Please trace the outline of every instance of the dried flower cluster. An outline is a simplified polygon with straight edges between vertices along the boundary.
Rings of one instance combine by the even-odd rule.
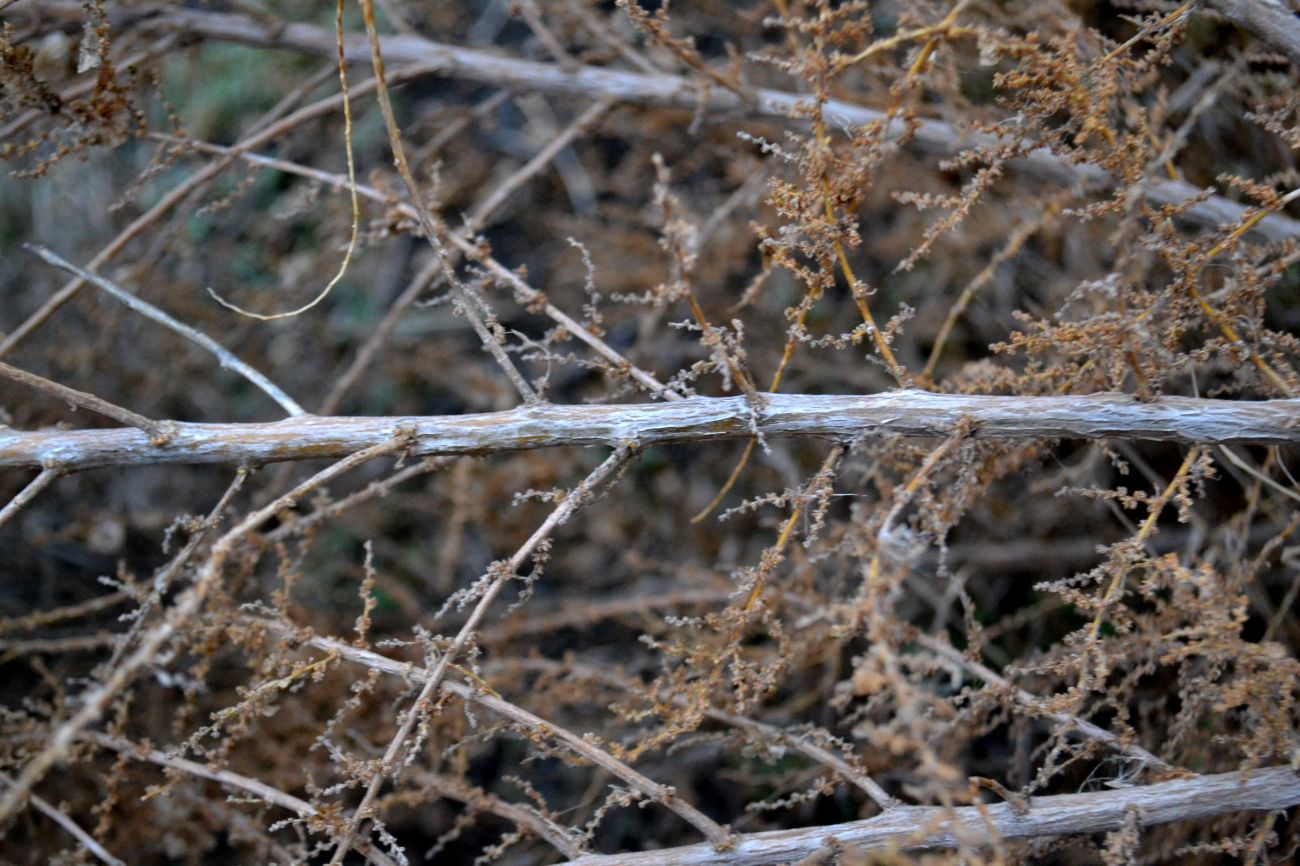
[[[485,864],[1290,863],[1300,846],[1300,411],[1300,17],[1275,0],[1023,2],[904,0],[360,0],[356,3],[0,0],[0,487],[0,860],[16,863],[465,863]]]

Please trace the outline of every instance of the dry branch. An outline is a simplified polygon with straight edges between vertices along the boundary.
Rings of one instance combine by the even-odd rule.
[[[83,735],[84,739],[90,740],[107,749],[184,773],[190,776],[211,781],[231,789],[244,792],[270,804],[292,812],[304,819],[320,818],[320,812],[310,803],[257,780],[223,768],[213,767],[130,742],[99,732],[90,732]],[[366,852],[367,861],[384,866],[396,866],[396,862],[378,848],[370,847]]]
[[[842,849],[921,848],[943,848],[987,844],[997,839],[1031,838],[1102,832],[1118,829],[1134,814],[1140,826],[1209,818],[1233,812],[1285,809],[1300,804],[1300,775],[1288,767],[1274,767],[1243,773],[1231,773],[1177,780],[1133,788],[1033,798],[1021,814],[1008,803],[947,809],[934,807],[899,807],[867,820],[818,827],[757,833],[737,837],[734,847],[723,853],[706,844],[620,855],[591,855],[569,861],[572,866],[764,866],[797,862],[831,844]]]
[[[335,417],[307,416],[269,423],[215,424],[172,422],[166,445],[153,444],[146,433],[135,429],[14,431],[0,429],[0,467],[52,467],[70,470],[100,466],[169,463],[261,464],[278,461],[340,457],[401,436],[412,455],[496,453],[549,447],[722,441],[749,438],[756,427],[765,437],[817,436],[840,439],[894,435],[913,437],[948,436],[962,420],[969,420],[974,437],[1010,439],[1066,438],[1077,439],[1121,438],[1202,443],[1286,444],[1300,441],[1300,400],[1238,401],[1169,397],[1146,403],[1121,394],[1038,397],[977,396],[900,390],[872,395],[761,395],[763,409],[755,417],[745,397],[695,398],[660,404],[521,407],[507,412],[455,416]]]
[[[0,361],[0,377],[4,377],[68,402],[74,406],[80,406],[112,419],[147,432],[154,438],[164,438],[164,433],[157,422],[89,393],[77,390]]]
[[[73,274],[83,281],[91,283],[113,296],[131,309],[160,324],[213,354],[224,368],[234,370],[277,403],[291,416],[301,416],[306,412],[290,397],[263,374],[241,360],[228,350],[198,330],[177,320],[161,310],[126,291],[104,277],[77,266],[40,245],[29,245],[28,249],[48,263]],[[144,430],[157,423],[142,418],[143,423],[126,418],[118,419]]]
[[[613,101],[694,109],[705,107],[715,113],[787,120],[812,103],[806,95],[768,89],[754,89],[744,98],[718,87],[707,88],[686,77],[586,66],[573,68],[515,58],[406,35],[388,35],[379,39],[385,62],[418,64],[433,73],[511,88],[590,97],[600,96]],[[274,24],[239,15],[169,8],[157,10],[132,9],[127,18],[142,29],[184,33],[189,36],[236,42],[253,46],[279,48],[333,57],[338,50],[334,32],[321,27],[288,22]],[[1115,179],[1095,165],[1070,163],[1044,148],[1010,163],[1018,169],[1057,182],[1109,187]],[[991,136],[963,132],[941,120],[922,120],[913,132],[914,141],[925,150],[944,154],[995,143]],[[908,123],[883,111],[832,99],[822,107],[827,122],[838,128],[888,122],[888,136],[895,139],[906,131]],[[1184,215],[1208,226],[1240,222],[1250,209],[1218,195],[1190,207]],[[1204,191],[1179,180],[1153,180],[1142,188],[1146,198],[1158,205],[1181,203]],[[1271,214],[1253,228],[1271,242],[1300,235],[1300,221]],[[81,4],[72,0],[46,0],[26,5],[32,12],[80,20],[84,14]],[[345,39],[344,52],[349,61],[370,65],[370,51],[364,36],[352,35]]]
[[[561,743],[576,755],[603,769],[641,794],[649,801],[660,803],[712,840],[704,845],[711,850],[726,838],[725,830],[687,802],[671,788],[658,783],[613,756],[588,738],[577,735],[510,702],[487,690],[453,681],[443,681],[436,684],[437,689],[487,709],[530,731]],[[367,667],[427,685],[432,682],[432,672],[327,637],[313,636],[304,641],[311,646],[330,652]],[[249,620],[283,635],[292,636],[288,628],[272,620]]]
[[[512,270],[484,251],[469,231],[447,231],[446,239],[464,256],[474,260],[525,302],[540,309],[570,334],[584,343],[618,370],[634,380],[656,397],[667,400],[681,400],[681,395],[629,361],[586,327],[550,302]],[[350,388],[386,338],[390,336],[400,316],[445,268],[443,262],[434,259],[412,279],[407,288],[392,305],[348,369],[335,384],[324,402],[327,413],[338,406],[344,392]],[[243,150],[160,134],[150,134],[156,140],[172,142],[203,151],[241,159],[249,163],[310,178],[338,189],[346,189],[349,185],[346,176]],[[362,184],[354,184],[357,194],[389,206],[389,195],[376,188]],[[503,188],[511,185],[537,167],[535,159],[503,182]],[[406,201],[391,206],[413,219],[418,219],[418,211]],[[468,219],[480,226],[491,211],[479,205]]]
[[[432,248],[436,259],[443,264],[443,275],[457,300],[457,308],[480,338],[484,349],[493,359],[527,404],[535,405],[540,399],[503,347],[504,333],[497,323],[494,313],[475,287],[458,278],[441,239],[446,226],[435,217],[424,200],[409,166],[401,134],[391,104],[381,47],[370,1],[362,0],[372,68],[377,85],[376,92],[396,167],[408,193],[408,199],[414,208],[425,239]],[[341,70],[345,65],[342,40],[342,20],[340,15],[336,45]],[[356,192],[352,196],[355,213]]]
[[[57,806],[36,795],[31,795],[31,802],[36,809],[52,820],[73,837],[89,852],[102,862],[114,866],[125,866],[124,862],[112,855],[90,835]],[[13,780],[6,774],[0,772],[0,782],[13,786]]]
[[[898,807],[900,803],[864,771],[839,754],[820,744],[806,731],[792,731],[744,716],[709,707],[702,710],[708,718],[744,731],[760,740],[799,752],[814,762],[820,764],[857,787],[870,797],[882,811]],[[566,675],[601,683],[619,692],[629,692],[640,686],[639,682],[629,680],[617,672],[568,660],[562,661],[538,658],[523,658],[496,662],[496,667],[543,671],[555,675]],[[658,697],[682,707],[687,706],[689,700],[683,695],[665,694]],[[715,601],[727,601],[731,594],[715,595]]]
[[[1019,705],[1030,710],[1034,714],[1053,720],[1068,730],[1076,731],[1079,735],[1108,745],[1144,763],[1165,771],[1174,770],[1170,764],[1137,744],[1129,742],[1109,731],[1085,719],[1065,713],[1044,711],[1040,708],[1042,701],[1025,690],[1011,684],[1007,679],[978,661],[969,658],[945,641],[928,634],[916,633],[915,640],[935,654],[960,667],[991,685],[1008,691],[1016,700]]]
[[[299,499],[326,482],[371,459],[398,450],[402,442],[389,439],[370,448],[358,451],[318,472],[292,490],[251,514],[215,542],[195,581],[167,610],[161,620],[146,632],[130,655],[114,666],[105,680],[86,688],[76,713],[61,723],[42,750],[28,762],[14,784],[0,798],[0,824],[19,810],[33,787],[58,763],[64,759],[76,738],[85,728],[99,720],[114,697],[128,686],[141,669],[150,664],[164,646],[202,607],[211,591],[221,578],[223,570],[237,543],[264,523],[289,501]],[[243,469],[209,516],[207,523],[211,525],[224,510],[233,496],[242,486],[247,474]],[[192,549],[189,544],[182,553]]]
[[[1295,66],[1300,67],[1300,18],[1283,3],[1273,0],[1207,0],[1206,5],[1240,28],[1285,54]]]
[[[64,473],[60,470],[45,468],[8,503],[0,511],[0,525],[1,527],[29,502]]]

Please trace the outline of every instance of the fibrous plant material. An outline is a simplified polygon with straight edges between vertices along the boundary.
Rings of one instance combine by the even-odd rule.
[[[506,412],[438,417],[299,417],[286,421],[236,424],[166,423],[166,439],[159,441],[148,429],[0,432],[0,467],[84,468],[157,463],[261,464],[280,461],[340,457],[396,436],[408,440],[407,453],[415,455],[485,454],[573,445],[649,446],[673,443],[704,443],[760,437],[816,437],[848,441],[894,436],[923,438],[946,435],[963,422],[970,423],[972,438],[1027,440],[1050,438],[1166,440],[1187,443],[1242,443],[1288,445],[1300,442],[1300,400],[1236,401],[1167,397],[1145,402],[1123,395],[1005,397],[894,390],[879,394],[822,396],[756,393],[751,397],[696,397],[664,404],[524,407]]]
[[[801,862],[824,851],[824,859],[848,851],[860,851],[987,846],[992,841],[1120,830],[1130,815],[1136,815],[1139,826],[1214,816],[1228,810],[1290,809],[1300,798],[1300,781],[1288,767],[1247,774],[1229,774],[1166,782],[1115,792],[1077,794],[1035,799],[1031,805],[993,804],[960,808],[902,807],[873,819],[806,830],[769,831],[750,835],[723,852],[701,845],[628,855],[588,855],[571,861],[577,866],[765,866]]]
[[[141,0],[0,0],[0,357],[0,858],[6,862],[504,864],[1291,863],[1300,851],[1300,488],[1294,469],[1300,443],[1300,13],[1269,0],[992,3],[987,0],[618,0],[416,0],[203,4]]]

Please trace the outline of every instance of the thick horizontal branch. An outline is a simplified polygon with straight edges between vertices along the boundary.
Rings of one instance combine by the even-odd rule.
[[[625,405],[542,405],[489,414],[422,417],[297,417],[269,423],[219,424],[168,422],[169,439],[159,445],[136,429],[19,431],[0,428],[0,467],[40,467],[69,470],[99,466],[168,463],[251,464],[343,456],[397,437],[408,439],[410,454],[481,454],[560,446],[644,446],[674,442],[709,442],[753,437],[755,430],[768,437],[815,436],[841,440],[892,435],[916,437],[947,436],[968,419],[973,437],[1009,439],[1069,438],[1080,439],[1120,438],[1205,443],[1287,444],[1300,442],[1300,399],[1249,402],[1169,397],[1146,403],[1121,394],[1032,397],[977,396],[898,390],[874,395],[846,396],[764,394],[756,411],[744,397],[717,398],[697,397],[669,403]]]
[[[763,866],[798,862],[824,849],[879,849],[895,845],[904,848],[953,848],[959,844],[982,845],[997,839],[1014,839],[1105,832],[1123,827],[1133,813],[1141,826],[1189,820],[1202,820],[1230,813],[1287,809],[1300,803],[1300,775],[1288,767],[1276,767],[1245,773],[1228,773],[1090,793],[1031,798],[1022,810],[1007,803],[950,809],[932,807],[899,807],[867,820],[810,828],[756,833],[738,837],[735,846],[723,852],[703,844],[629,854],[584,856],[567,862],[569,866]]]
[[[768,89],[754,89],[745,97],[683,77],[582,65],[569,68],[441,43],[410,35],[381,36],[382,55],[389,64],[416,64],[432,73],[506,87],[632,103],[696,109],[702,105],[717,113],[786,120],[803,115],[813,102],[808,95]],[[178,8],[137,7],[122,14],[121,23],[197,37],[310,53],[331,58],[338,52],[335,33],[329,29],[299,23],[267,23],[245,16]],[[1112,186],[1115,179],[1096,166],[1074,163],[1041,148],[1011,163],[1016,168],[1058,183],[1081,183],[1092,186]],[[945,155],[970,147],[994,144],[999,140],[987,135],[962,131],[943,121],[926,119],[911,132],[917,146]],[[891,120],[883,111],[831,98],[822,108],[828,122],[837,127],[858,127]],[[1206,225],[1239,223],[1249,209],[1220,196],[1213,196],[1189,209],[1184,215]],[[1153,179],[1142,188],[1148,199],[1159,205],[1183,202],[1204,191],[1184,181]],[[1272,214],[1254,226],[1254,231],[1271,241],[1300,236],[1300,221]],[[80,0],[44,0],[25,4],[21,9],[81,21],[85,14]],[[355,33],[345,39],[345,56],[353,62],[371,64],[370,50],[364,36]],[[886,135],[895,139],[909,127],[905,120],[893,117]]]

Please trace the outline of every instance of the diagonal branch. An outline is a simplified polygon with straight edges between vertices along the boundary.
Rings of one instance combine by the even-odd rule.
[[[434,667],[424,676],[421,691],[389,746],[361,801],[342,836],[331,862],[332,866],[341,862],[351,847],[360,823],[365,820],[380,787],[388,777],[398,772],[405,762],[398,762],[417,724],[422,724],[432,700],[438,693],[452,664],[473,640],[482,619],[507,582],[516,578],[518,571],[548,540],[553,531],[590,500],[593,492],[625,464],[633,452],[629,447],[620,447],[585,478],[578,487],[567,495],[523,545],[500,567],[489,572],[490,581],[483,586],[472,613],[448,648],[443,651]],[[670,789],[652,782],[620,762],[604,762],[604,766],[626,781],[632,782],[649,797],[666,805],[697,829],[715,845],[724,845],[728,837],[725,830],[691,805],[675,797]]]
[[[9,521],[13,516],[47,487],[63,475],[64,471],[58,468],[47,467],[42,469],[40,473],[0,510],[0,527]],[[0,629],[1,634],[4,629]]]
[[[97,413],[147,433],[153,441],[164,442],[167,434],[161,424],[153,420],[92,394],[69,387],[0,361],[0,376]]]
[[[755,89],[745,98],[722,88],[702,88],[688,78],[591,66],[567,68],[558,64],[524,60],[406,35],[381,36],[381,52],[388,63],[417,63],[446,76],[519,89],[592,97],[601,96],[614,101],[673,107],[787,121],[812,103],[807,95],[768,89]],[[197,37],[334,57],[338,48],[334,32],[313,25],[285,22],[274,26],[245,16],[169,7],[146,17],[132,9],[133,25],[145,30],[177,31]],[[992,136],[960,131],[954,125],[933,119],[921,120],[913,130],[904,120],[867,107],[831,98],[822,108],[826,121],[836,126],[859,127],[874,123],[888,123],[888,135],[894,139],[908,131],[922,150],[946,154],[997,142]],[[1042,148],[1010,162],[1012,168],[1059,183],[1110,186],[1119,180],[1094,165],[1074,164]],[[1216,194],[1188,209],[1185,216],[1205,225],[1239,223],[1251,209]],[[1174,179],[1150,183],[1143,192],[1157,206],[1184,202],[1205,191],[1191,184]],[[1270,242],[1300,236],[1300,221],[1271,214],[1252,228]],[[35,13],[80,20],[84,13],[79,0],[41,0],[24,5]],[[346,37],[343,51],[349,61],[370,64],[370,50],[363,36]],[[1246,3],[1215,3],[1218,9]]]
[[[490,691],[453,681],[443,681],[439,690],[480,706],[530,731],[562,743],[576,755],[605,770],[650,800],[668,807],[711,839],[703,846],[713,849],[713,840],[720,834],[726,835],[723,829],[681,798],[672,788],[659,784],[627,764],[617,759],[588,738],[579,736],[504,699]],[[423,669],[328,637],[312,636],[305,643],[378,671],[423,683],[429,682],[429,673]],[[286,625],[261,618],[250,620],[281,634],[292,634]]]
[[[1123,789],[1033,798],[1025,809],[1005,802],[949,809],[938,807],[899,807],[867,820],[816,827],[755,833],[737,837],[735,847],[722,853],[705,844],[619,855],[589,855],[568,862],[570,866],[771,866],[798,862],[830,845],[844,850],[914,848],[945,848],[988,844],[997,839],[1035,838],[1103,832],[1119,829],[1135,816],[1140,826],[1206,819],[1237,812],[1287,809],[1300,804],[1300,774],[1289,767],[1280,766],[1244,772],[1195,777]]]
[[[125,689],[140,671],[149,665],[168,642],[185,627],[200,610],[219,581],[238,543],[283,508],[287,502],[298,500],[339,475],[371,459],[401,449],[405,441],[390,437],[369,448],[355,452],[327,467],[251,514],[215,542],[193,585],[180,595],[161,620],[144,634],[135,650],[120,663],[113,666],[111,674],[101,683],[88,687],[76,712],[58,727],[42,750],[26,764],[13,785],[0,798],[0,826],[20,810],[32,789],[57,764],[65,759],[75,740],[83,730],[100,719],[115,696]],[[214,511],[217,515],[242,484],[248,473],[242,468]]]
[[[860,789],[883,810],[899,807],[899,801],[892,797],[866,772],[830,749],[820,744],[807,731],[791,730],[744,716],[718,709],[710,705],[703,708],[704,715],[718,722],[743,731],[760,740],[798,751],[815,763],[820,764]],[[493,664],[501,667],[543,671],[601,683],[620,692],[628,692],[641,686],[640,682],[634,682],[615,672],[598,667],[568,660],[561,662],[549,659],[531,657],[505,660]],[[655,700],[667,700],[684,707],[689,699],[683,694],[672,695],[666,692],[655,696]],[[718,594],[724,603],[731,598],[731,593]]]
[[[111,866],[125,866],[124,862],[110,853],[92,836],[60,809],[42,798],[34,794],[29,797],[33,806],[52,820],[72,836],[89,852],[102,862]],[[0,781],[9,786],[15,785],[14,780],[5,773],[0,772]]]
[[[1065,713],[1043,711],[1040,707],[1042,702],[1027,691],[1011,684],[1008,680],[982,663],[968,658],[945,640],[923,633],[916,633],[914,639],[930,651],[992,685],[1009,692],[1019,704],[1035,714],[1047,718],[1080,735],[1112,747],[1150,766],[1166,771],[1173,771],[1173,766],[1135,743],[1128,742],[1115,734],[1083,718]]]
[[[534,289],[515,272],[490,255],[486,255],[468,231],[451,231],[446,239],[467,258],[471,258],[502,283],[510,288],[522,302],[539,308],[570,334],[586,344],[616,369],[634,380],[649,392],[664,400],[679,400],[681,396],[635,365],[590,330],[546,299],[544,294]],[[202,151],[241,159],[249,163],[310,178],[338,189],[345,189],[348,182],[346,176],[309,167],[294,162],[196,140],[180,139],[157,133],[150,133],[152,139],[179,143]],[[386,337],[396,325],[396,318],[443,269],[443,263],[435,259],[417,275],[375,329],[375,335]],[[356,377],[378,348],[378,342],[372,338],[358,355],[358,359],[334,386],[326,400],[323,414],[329,414],[339,403],[343,392],[354,383]],[[374,187],[356,183],[357,194],[395,209],[413,219],[419,219],[416,209],[407,202],[391,203],[389,195]],[[535,160],[503,184],[508,185],[533,167]],[[480,220],[489,214],[479,207],[474,210]]]
[[[146,433],[135,429],[18,431],[0,427],[0,468],[57,466],[69,470],[100,466],[166,463],[217,463],[254,464],[314,458],[337,458],[403,435],[411,455],[496,453],[549,447],[602,445],[617,448],[633,441],[643,446],[674,442],[712,442],[750,438],[756,432],[769,437],[817,436],[841,440],[887,436],[938,437],[951,435],[959,424],[969,423],[974,438],[1021,439],[1094,439],[1117,438],[1203,443],[1295,444],[1300,441],[1300,399],[1245,401],[1168,397],[1149,402],[1114,393],[1067,396],[1002,397],[898,390],[872,395],[759,395],[764,408],[756,413],[747,397],[698,397],[657,404],[524,406],[505,412],[452,416],[365,417],[302,417],[267,423],[219,424],[168,422],[169,442],[154,445]]]
[[[410,169],[400,131],[393,111],[386,81],[385,67],[370,0],[361,0],[370,48],[371,64],[377,84],[377,96],[397,170],[407,190],[410,203],[414,206],[425,238],[433,249],[436,260],[442,264],[443,273],[458,301],[459,308],[479,337],[483,345],[527,404],[534,405],[541,400],[503,348],[504,335],[488,305],[477,292],[457,276],[441,239],[445,232],[445,226],[435,219],[426,204]],[[336,46],[343,65],[343,36],[340,25]]]
[[[210,352],[217,358],[223,368],[234,370],[276,402],[291,416],[303,416],[305,410],[263,374],[241,360],[208,336],[181,322],[154,306],[119,287],[104,277],[72,264],[43,246],[29,244],[28,249],[48,263],[77,276],[80,280],[91,283],[108,293],[133,310],[160,324]]]
[[[134,758],[179,771],[191,776],[212,781],[231,789],[245,792],[267,803],[290,811],[305,819],[321,818],[320,812],[310,803],[253,778],[239,774],[227,769],[213,767],[173,755],[100,732],[88,732],[82,737],[103,747]],[[372,846],[367,852],[367,861],[384,866],[396,866],[396,862],[379,849]]]

